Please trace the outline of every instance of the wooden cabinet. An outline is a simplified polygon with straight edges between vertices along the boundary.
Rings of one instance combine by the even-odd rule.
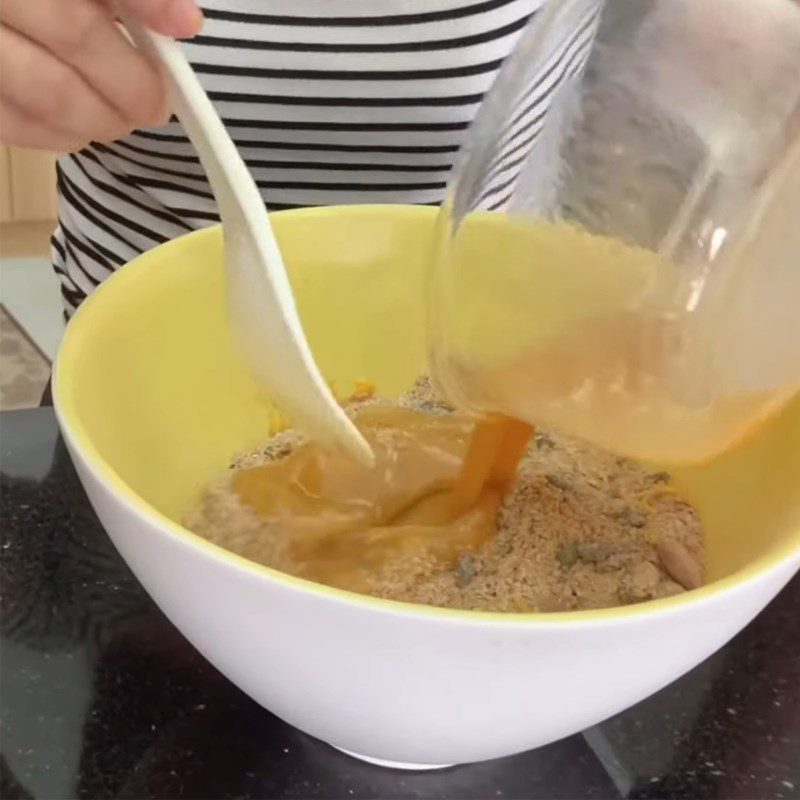
[[[0,146],[0,222],[33,222],[54,220],[56,216],[55,156],[49,153]]]

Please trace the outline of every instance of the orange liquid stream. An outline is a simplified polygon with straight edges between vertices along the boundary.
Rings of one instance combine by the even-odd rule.
[[[367,590],[370,575],[392,561],[417,556],[432,558],[438,563],[453,563],[462,552],[474,550],[495,536],[498,505],[512,483],[533,429],[529,425],[503,417],[490,418],[476,424],[472,418],[457,414],[445,415],[412,411],[385,404],[364,407],[356,416],[356,423],[374,449],[377,464],[370,470],[340,454],[327,452],[313,442],[303,445],[284,459],[234,473],[233,485],[241,500],[278,526],[287,538],[288,553],[298,575],[327,584],[356,591]]]
[[[453,490],[463,509],[467,509],[474,505],[488,487],[503,493],[511,487],[516,476],[518,466],[533,432],[533,428],[529,424],[504,416],[495,416],[482,420],[476,424],[469,447]]]

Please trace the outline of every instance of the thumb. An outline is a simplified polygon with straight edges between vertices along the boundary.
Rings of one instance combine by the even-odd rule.
[[[194,0],[119,0],[118,5],[149,28],[159,33],[176,38],[191,38],[199,33],[203,24],[203,16],[202,12]]]

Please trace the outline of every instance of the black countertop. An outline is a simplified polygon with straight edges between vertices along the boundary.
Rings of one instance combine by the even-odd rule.
[[[702,665],[649,699],[581,735],[518,756],[430,773],[402,773],[362,764],[293,729],[250,700],[207,663],[154,606],[115,551],[88,504],[59,436],[51,409],[43,409],[0,416],[2,459],[2,662],[0,794],[3,798],[617,798],[800,798],[800,578],[796,577],[770,606],[734,640]]]

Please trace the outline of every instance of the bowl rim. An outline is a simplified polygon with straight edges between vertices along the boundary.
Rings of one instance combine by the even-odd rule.
[[[204,555],[257,578],[270,580],[287,589],[309,593],[319,598],[386,613],[464,624],[487,623],[518,626],[591,625],[620,623],[639,618],[671,614],[690,604],[717,599],[741,586],[766,578],[783,567],[794,558],[796,570],[800,565],[800,541],[784,543],[771,553],[758,557],[739,570],[698,588],[676,595],[628,605],[594,609],[547,612],[504,612],[447,608],[380,598],[334,587],[291,575],[245,558],[205,539],[162,513],[131,489],[95,447],[87,430],[81,423],[74,399],[66,389],[69,383],[69,364],[76,359],[76,332],[106,294],[138,276],[136,265],[154,250],[183,250],[190,241],[221,237],[221,225],[215,225],[184,234],[143,253],[111,274],[81,304],[68,324],[53,366],[52,384],[55,414],[65,438],[99,482],[108,488],[127,509],[154,527]],[[348,214],[429,218],[437,213],[437,208],[388,204],[364,204],[360,205],[313,207],[272,212],[269,216],[310,218]]]

